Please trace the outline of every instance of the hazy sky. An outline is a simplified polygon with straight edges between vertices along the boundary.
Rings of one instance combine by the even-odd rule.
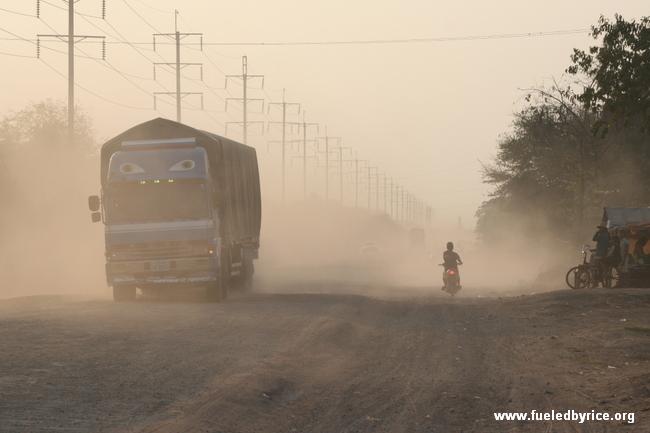
[[[223,121],[240,119],[241,111],[234,107],[230,114],[224,114],[224,73],[239,74],[242,54],[248,56],[250,74],[265,74],[265,91],[251,90],[250,97],[281,98],[281,88],[286,88],[287,100],[303,103],[308,119],[328,126],[331,135],[343,136],[345,146],[353,146],[362,158],[370,160],[434,206],[440,218],[470,220],[487,191],[480,181],[480,161],[490,161],[500,134],[507,132],[514,112],[521,106],[522,88],[548,83],[553,76],[561,79],[573,47],[586,48],[592,41],[586,34],[528,38],[383,45],[321,46],[209,46],[202,55],[194,46],[183,50],[183,61],[205,63],[205,84],[184,79],[184,91],[204,91],[207,113],[198,111],[199,99],[188,96],[185,123],[223,134]],[[601,13],[610,17],[617,12],[630,19],[648,14],[647,0],[531,1],[511,0],[436,2],[420,0],[328,1],[291,0],[219,2],[204,0],[107,0],[107,23],[95,18],[77,18],[77,34],[110,34],[109,42],[117,39],[116,29],[129,41],[150,42],[153,30],[128,8],[130,4],[160,32],[173,32],[173,8],[181,10],[180,31],[203,32],[205,42],[254,42],[445,37],[548,31],[586,28],[595,23]],[[152,81],[152,61],[173,61],[173,47],[161,45],[155,54],[149,45],[139,45],[140,54],[128,45],[110,45],[107,54],[110,65],[81,57],[77,62],[77,82],[101,96],[135,108],[120,107],[79,89],[76,101],[93,116],[100,139],[105,139],[138,122],[162,115],[175,118],[173,104],[159,102],[159,112],[153,112],[151,92],[174,88],[173,75],[160,69],[157,82]],[[3,88],[0,112],[18,109],[31,101],[47,98],[65,99],[67,82],[40,61],[0,55],[3,66]],[[0,11],[0,27],[30,39],[41,33],[67,32],[66,12],[52,6],[65,6],[61,0],[49,0],[42,5],[41,20]],[[0,51],[32,55],[36,47],[26,42],[0,40]],[[43,48],[41,59],[66,74],[66,55]],[[0,0],[0,7],[33,15],[36,1]],[[78,12],[94,16],[101,12],[101,0],[81,0],[78,4]],[[252,136],[263,158],[276,164],[278,149],[267,155],[265,137]],[[101,50],[96,44],[80,43],[78,55],[100,56]],[[64,52],[65,44],[49,41],[43,45]],[[197,70],[189,68],[183,73],[192,80],[199,77]],[[239,96],[240,87],[228,85],[233,96]],[[124,73],[130,81],[110,70],[111,65]],[[253,119],[266,120],[269,115],[250,115]],[[278,121],[277,112],[272,111],[270,117]],[[1,31],[0,37],[12,37]]]

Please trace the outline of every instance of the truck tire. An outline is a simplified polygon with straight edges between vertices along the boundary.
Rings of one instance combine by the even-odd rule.
[[[115,302],[132,302],[136,300],[136,287],[129,285],[113,285],[113,298]]]
[[[247,258],[243,261],[242,265],[241,286],[242,290],[246,291],[250,291],[253,289],[253,285],[254,265],[253,259]]]
[[[227,297],[231,278],[230,275],[230,255],[228,250],[224,249],[222,252],[220,262],[219,275],[218,280],[207,287],[207,297],[210,302],[223,302]]]
[[[221,281],[217,281],[208,286],[206,290],[207,300],[210,302],[223,302],[227,296],[227,292],[224,288]]]

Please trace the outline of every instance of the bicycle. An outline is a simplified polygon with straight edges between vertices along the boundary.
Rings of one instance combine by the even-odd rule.
[[[589,248],[589,246],[584,246],[582,249],[583,263],[569,269],[565,277],[566,284],[572,289],[576,289],[597,288],[600,284],[604,288],[612,288],[617,284],[619,277],[617,269],[613,266],[607,264],[604,259],[594,258],[593,254],[595,250]],[[587,258],[589,252],[591,254],[590,259]]]

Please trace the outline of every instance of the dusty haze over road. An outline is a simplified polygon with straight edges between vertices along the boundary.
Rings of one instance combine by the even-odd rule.
[[[287,88],[287,99],[303,103],[310,121],[319,122],[359,151],[360,157],[371,159],[419,196],[432,203],[441,220],[455,222],[459,215],[469,227],[487,188],[480,184],[479,160],[489,161],[499,135],[507,128],[523,94],[518,89],[548,83],[552,77],[561,78],[573,47],[587,47],[591,39],[585,34],[498,40],[480,40],[414,44],[334,46],[211,46],[204,49],[211,60],[192,49],[183,50],[184,61],[205,63],[205,83],[215,88],[223,88],[225,74],[241,73],[241,55],[248,55],[250,73],[266,75],[266,92],[251,90],[251,97],[281,98],[281,88]],[[108,1],[107,22],[91,18],[77,20],[78,33],[98,34],[97,26],[116,37],[112,24],[127,40],[147,43],[138,47],[146,56],[159,62],[173,60],[173,47],[159,47],[158,54],[151,52],[151,33],[173,31],[173,8],[180,8],[180,30],[205,33],[205,42],[326,41],[487,35],[589,28],[601,14],[610,17],[616,12],[633,19],[647,12],[647,2],[639,0],[619,1],[565,1],[525,2],[513,0],[442,2],[419,0],[343,1],[322,2],[289,0],[222,2],[207,1],[137,0],[127,2],[157,30],[140,20],[122,0]],[[140,109],[116,106],[78,89],[77,102],[93,116],[100,138],[107,138],[132,125],[161,114],[171,118],[174,114],[173,104],[159,103],[160,114],[152,111],[152,97],[93,60],[77,59],[77,82],[102,96]],[[1,112],[22,107],[28,102],[48,97],[65,99],[65,80],[34,59],[2,58],[10,68],[4,68]],[[129,74],[129,78],[148,92],[173,88],[173,75],[159,70],[159,84],[152,81],[152,63],[127,45],[108,45],[108,62]],[[183,84],[186,91],[205,91],[207,114],[196,111],[199,101],[188,98],[184,118],[189,124],[222,134],[225,120],[239,120],[240,110],[225,115],[223,97],[231,96],[221,90],[215,95],[198,83],[187,78]],[[3,28],[31,38],[40,33],[65,32],[67,24],[65,12],[43,3],[40,19],[3,14]],[[0,50],[33,56],[36,47],[26,42],[0,41]],[[43,47],[42,59],[65,73],[66,57]],[[100,14],[101,1],[89,0],[78,3],[78,10],[88,15]],[[33,15],[34,1],[5,1],[2,5]],[[100,56],[99,46],[83,42],[77,46],[89,55]],[[44,46],[65,51],[65,46],[58,42],[44,42]],[[188,68],[183,74],[197,80],[198,72]],[[264,137],[251,137],[264,152]],[[264,115],[251,114],[251,118],[266,119]],[[240,89],[231,87],[235,97]]]
[[[650,222],[626,221],[623,243],[612,243],[607,260],[579,263],[579,246],[601,218],[603,206],[643,207],[650,203],[648,72],[650,17],[634,24],[617,17],[607,36],[623,34],[622,42],[600,47],[617,62],[594,65],[588,54],[569,60],[573,50],[600,44],[588,36],[591,24],[609,27],[616,12],[632,22],[648,12],[648,0],[531,2],[520,0],[434,2],[425,0],[315,1],[106,0],[106,19],[100,18],[102,0],[77,0],[76,34],[107,36],[106,59],[96,38],[76,43],[76,139],[66,135],[66,48],[55,34],[67,31],[65,1],[42,0],[38,19],[33,0],[3,0],[0,5],[0,58],[3,68],[0,112],[0,433],[217,433],[385,432],[390,433],[647,433],[650,429],[650,294],[632,274],[650,270],[650,250],[642,248]],[[533,411],[635,413],[637,424],[497,423],[493,413]],[[203,33],[203,52],[196,34],[183,38],[182,61],[183,122],[202,131],[164,120],[176,118],[173,96],[154,93],[174,90],[174,45],[163,34],[152,49],[152,33],[173,33],[175,16],[179,31]],[[242,73],[242,56],[248,56],[248,73],[266,76],[249,81],[249,122],[249,142],[257,151],[206,132],[242,140],[241,130],[225,124],[243,120],[241,80],[225,77]],[[589,89],[578,94],[563,72],[570,64],[577,69],[573,79],[605,76],[597,89],[614,89],[615,98],[592,101]],[[280,105],[283,95],[292,104],[288,113],[287,198],[281,199]],[[306,122],[318,122],[301,162],[296,124],[306,112]],[[441,291],[443,267],[463,288],[455,298]],[[464,261],[460,270],[441,254],[450,240]],[[555,79],[562,84],[548,97],[542,90],[526,103],[525,88],[544,88]],[[104,141],[119,136],[104,152],[101,195],[99,148]],[[592,133],[609,122],[621,128],[605,138]],[[571,280],[591,289],[563,290]],[[639,71],[626,73],[632,53]],[[148,127],[117,135],[152,118]],[[91,225],[89,207],[103,224]]]

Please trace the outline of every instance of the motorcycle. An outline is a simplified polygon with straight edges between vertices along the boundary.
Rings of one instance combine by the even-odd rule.
[[[448,293],[453,296],[459,292],[461,288],[460,281],[459,273],[457,268],[448,268],[443,273],[443,279],[444,285],[442,290]],[[444,264],[440,264],[440,266],[444,266]]]

